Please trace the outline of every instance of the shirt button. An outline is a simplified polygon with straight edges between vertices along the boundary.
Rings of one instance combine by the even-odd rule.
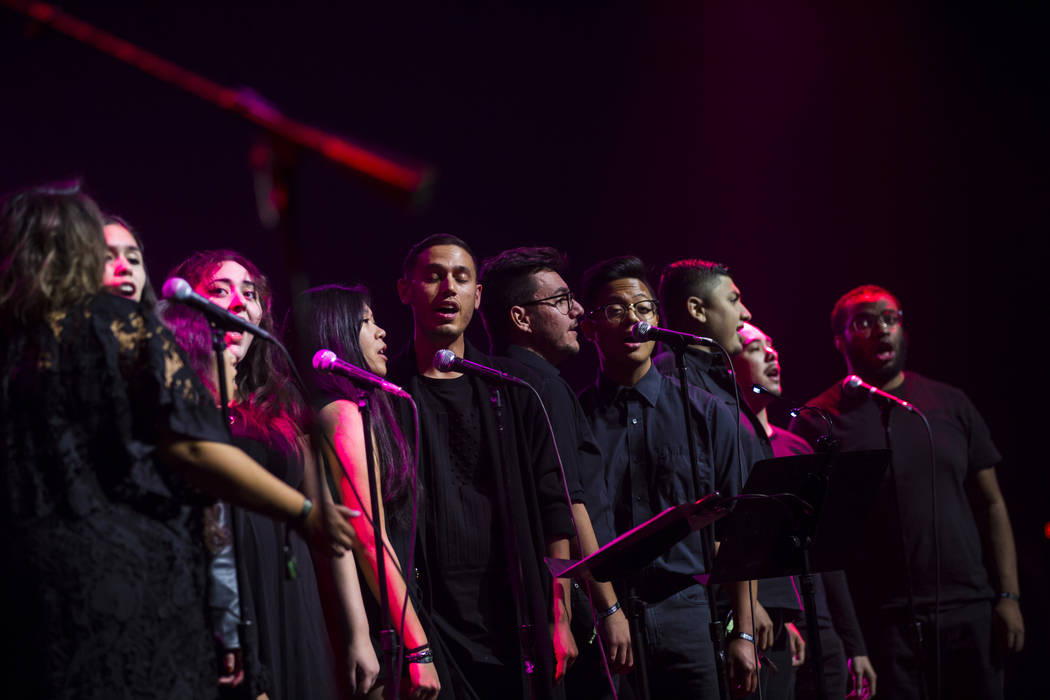
[[[638,423],[638,419],[636,418],[632,418],[631,421],[632,424],[636,424]]]

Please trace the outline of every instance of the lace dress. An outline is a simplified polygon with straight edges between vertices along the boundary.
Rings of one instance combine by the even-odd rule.
[[[216,407],[161,322],[132,302],[110,295],[99,295],[28,328],[5,328],[0,339],[0,518],[2,530],[0,592],[7,651],[2,656],[4,696],[63,698],[200,698],[216,695],[215,655],[206,619],[205,565],[199,505],[206,500],[157,458],[156,444],[167,433],[203,440],[227,441]]]

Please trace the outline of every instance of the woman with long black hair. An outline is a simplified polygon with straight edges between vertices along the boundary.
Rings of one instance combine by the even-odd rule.
[[[430,643],[411,598],[406,602],[408,572],[404,570],[411,546],[410,529],[413,501],[412,454],[395,418],[390,396],[380,391],[362,389],[339,375],[310,372],[316,393],[317,423],[330,474],[342,502],[368,515],[357,524],[361,545],[358,551],[358,566],[374,596],[368,605],[372,629],[377,628],[379,592],[377,554],[372,518],[380,522],[385,553],[384,572],[393,630],[404,633],[402,641],[411,698],[435,698],[441,688]],[[379,376],[386,376],[386,333],[376,322],[366,288],[329,285],[305,291],[296,301],[294,310],[305,335],[293,345],[309,355],[321,347],[333,351],[339,358]],[[358,400],[364,396],[370,405],[375,478],[380,495],[378,514],[372,512],[363,423]],[[300,364],[309,366],[309,358],[301,357]],[[380,698],[381,685],[372,692]]]

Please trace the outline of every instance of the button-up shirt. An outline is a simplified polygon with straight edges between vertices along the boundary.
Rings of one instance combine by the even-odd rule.
[[[739,492],[738,454],[735,436],[735,417],[708,393],[691,386],[688,391],[690,420],[687,426],[676,380],[662,376],[654,366],[632,387],[621,387],[601,376],[597,385],[581,393],[581,403],[589,418],[606,463],[607,487],[613,503],[615,529],[619,535],[670,507],[695,500],[715,490],[728,497]],[[693,583],[692,575],[704,573],[700,533],[694,531],[634,577],[664,596]],[[690,463],[687,430],[693,430],[696,438],[699,484]]]
[[[575,393],[556,367],[537,353],[519,346],[509,345],[504,355],[526,367],[533,373],[527,379],[539,393],[547,410],[562,463],[568,491],[573,502],[585,504],[599,545],[606,544],[615,537],[609,499],[606,489],[603,459],[590,425]]]
[[[738,392],[735,381],[721,353],[709,352],[696,348],[687,348],[684,354],[687,381],[709,393],[731,412],[738,412],[740,429],[740,447],[744,460],[745,471],[748,475],[756,461],[774,458],[774,450],[764,428],[743,398],[737,399]],[[766,608],[794,610],[801,609],[798,596],[790,577],[763,580],[758,587],[758,598]],[[665,375],[677,378],[677,369],[673,352],[667,351],[654,356],[653,363]]]

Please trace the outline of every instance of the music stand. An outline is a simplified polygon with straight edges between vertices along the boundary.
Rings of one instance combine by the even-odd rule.
[[[889,462],[890,451],[879,450],[803,455],[763,460],[755,464],[744,488],[742,500],[720,526],[721,545],[710,579],[717,583],[800,575],[812,652],[817,663],[818,695],[822,700],[827,697],[823,674],[819,667],[822,652],[817,623],[812,573],[845,569],[873,504]]]
[[[676,543],[694,531],[702,529],[729,514],[730,502],[716,491],[694,502],[671,507],[618,537],[587,557],[578,561],[544,558],[554,578],[584,578],[589,574],[599,581],[627,578],[667,551]],[[637,672],[643,698],[649,698],[644,626],[644,608],[640,605],[629,605],[627,612],[631,627],[631,634],[636,643],[635,655]]]

